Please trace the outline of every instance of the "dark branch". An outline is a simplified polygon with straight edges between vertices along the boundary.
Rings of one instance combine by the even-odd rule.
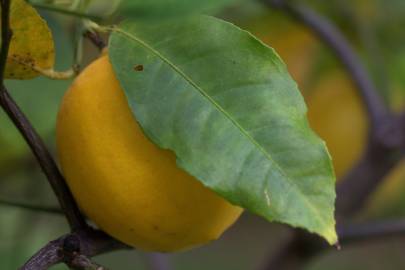
[[[104,232],[88,228],[83,230],[79,230],[70,234],[61,237],[49,243],[28,260],[19,270],[45,270],[59,263],[64,263],[73,269],[84,270],[107,270],[88,259],[94,256],[116,250],[129,248],[129,247],[113,239],[104,233]]]
[[[9,94],[4,84],[4,73],[6,65],[11,38],[10,19],[10,4],[11,0],[0,0],[1,10],[1,26],[2,36],[0,56],[0,105],[4,110],[24,138],[31,149],[48,180],[72,229],[72,233],[68,235],[51,242],[39,251],[23,266],[19,269],[26,270],[45,270],[54,265],[60,263],[64,263],[72,269],[87,270],[103,270],[104,268],[92,262],[89,258],[96,255],[118,249],[127,248],[127,246],[115,240],[103,232],[94,230],[89,227],[82,216],[74,199],[64,179],[51,155],[42,140],[23,113]],[[33,206],[29,206],[18,203],[13,203],[7,202],[9,205],[20,206],[33,210]]]
[[[314,12],[309,8],[290,3],[288,0],[260,0],[269,6],[280,9],[306,26],[335,53],[337,58],[341,61],[349,74],[355,83],[366,105],[372,126],[370,133],[367,149],[359,163],[349,172],[339,184],[337,191],[337,215],[346,217],[360,210],[369,196],[378,186],[384,177],[403,155],[399,149],[403,149],[405,140],[404,117],[402,118],[392,114],[387,110],[383,104],[371,79],[363,66],[362,67],[361,61],[339,30],[328,21]]]
[[[64,214],[62,210],[58,208],[53,207],[49,207],[34,205],[22,202],[14,201],[2,198],[0,198],[0,205],[1,205],[20,208],[25,210],[42,212],[46,213],[62,215]]]
[[[22,270],[45,270],[56,264],[60,262],[62,262],[62,256],[60,252],[59,252],[61,245],[61,240],[59,239],[51,242],[41,249],[25,264],[19,269]]]
[[[332,24],[326,19],[317,14],[309,8],[290,3],[288,0],[263,0],[267,5],[280,9],[303,24],[307,27],[334,52],[338,60],[340,60],[355,83],[367,108],[372,128],[370,132],[369,144],[363,157],[360,161],[345,177],[339,184],[337,191],[337,215],[340,217],[347,216],[356,212],[363,206],[369,196],[378,186],[384,177],[403,155],[398,149],[404,148],[405,135],[404,128],[404,121],[399,117],[390,113],[384,106],[372,81],[357,55],[341,32]]]
[[[81,227],[85,227],[86,223],[77,206],[56,164],[42,140],[20,109],[9,94],[4,84],[4,73],[7,61],[8,49],[10,45],[12,32],[10,26],[10,0],[1,0],[1,23],[2,38],[0,56],[0,105],[4,110],[22,135],[31,149],[54,191],[73,231],[74,230]]]
[[[89,258],[96,255],[118,249],[127,248],[127,246],[115,240],[103,232],[91,229],[86,223],[78,208],[78,207],[64,179],[51,155],[42,140],[23,113],[9,94],[4,84],[4,73],[6,66],[9,46],[11,41],[10,16],[10,4],[11,0],[0,0],[1,10],[1,26],[2,36],[0,56],[0,105],[7,114],[26,141],[31,149],[54,191],[73,232],[56,240],[51,242],[39,251],[20,269],[25,270],[45,270],[54,265],[60,263],[64,263],[73,269],[86,270],[103,270],[104,268],[92,262]],[[26,205],[21,203],[12,203],[3,201],[9,205],[24,207],[33,211],[35,207]]]
[[[291,3],[287,0],[260,0],[270,7],[280,9],[306,26],[318,36],[336,55],[339,60],[344,66],[353,80],[359,91],[369,114],[372,127],[376,126],[380,123],[384,121],[384,118],[387,113],[386,109],[379,96],[375,86],[368,74],[361,61],[347,40],[337,28],[327,20],[306,7]]]
[[[291,3],[287,0],[260,0],[269,6],[280,9],[306,26],[333,51],[346,69],[356,85],[367,109],[371,124],[370,134],[367,149],[359,162],[339,183],[337,190],[337,207],[336,212],[338,225],[345,219],[361,210],[366,201],[388,173],[403,156],[405,152],[405,116],[397,116],[388,111],[382,102],[372,81],[360,60],[345,38],[336,27],[307,7],[302,7]],[[324,242],[318,238],[303,231],[297,230],[292,232],[292,237],[278,253],[270,259],[264,269],[268,270],[281,269],[295,269],[302,268],[304,263],[317,254],[327,248]],[[339,237],[341,245],[356,240],[355,234],[360,231],[353,230],[349,234],[344,228],[339,230]],[[377,233],[374,235],[387,235],[384,233]]]
[[[403,148],[405,139],[403,120],[397,116],[390,113],[383,104],[375,86],[357,55],[341,32],[332,24],[326,19],[317,14],[307,7],[301,6],[291,3],[287,0],[262,0],[268,5],[280,9],[303,24],[309,29],[334,52],[338,60],[342,62],[348,73],[352,78],[356,85],[366,106],[372,127],[370,134],[369,143],[366,151],[363,157],[360,161],[344,178],[339,184],[337,192],[337,215],[346,217],[360,210],[369,196],[378,186],[384,177],[399,160],[403,154],[399,153],[398,149]]]
[[[40,166],[45,174],[55,193],[62,209],[65,214],[72,229],[73,230],[81,227],[85,227],[86,223],[75,202],[57,166],[42,140],[25,116],[8,93],[7,89],[3,86],[0,91],[0,104],[1,106],[18,129],[30,147]]]

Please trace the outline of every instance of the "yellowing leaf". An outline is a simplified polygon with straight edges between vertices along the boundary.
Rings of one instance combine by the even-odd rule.
[[[53,40],[51,32],[46,23],[39,15],[33,7],[28,4],[23,0],[13,0],[11,5],[10,18],[10,22],[13,35],[10,46],[5,74],[5,78],[12,79],[31,79],[41,74],[34,69],[41,69],[45,70],[53,68],[55,57],[55,53]]]

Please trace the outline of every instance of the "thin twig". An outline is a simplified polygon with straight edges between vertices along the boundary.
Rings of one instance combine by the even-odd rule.
[[[24,210],[34,211],[43,212],[45,213],[63,215],[63,211],[59,208],[54,207],[50,207],[34,205],[27,203],[15,201],[7,200],[9,199],[0,198],[0,205],[12,207],[20,208]]]

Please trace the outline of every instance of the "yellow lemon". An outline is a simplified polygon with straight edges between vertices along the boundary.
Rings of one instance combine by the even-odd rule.
[[[361,157],[365,149],[367,141],[368,125],[368,117],[364,106],[354,87],[348,78],[340,71],[328,71],[317,83],[314,88],[307,92],[306,99],[308,106],[308,116],[311,126],[325,141],[331,154],[336,174],[340,180],[356,163]],[[397,217],[405,214],[404,208],[405,202],[403,194],[405,190],[405,160],[401,160],[385,177],[380,186],[376,191],[368,200],[368,204],[361,215],[364,218],[376,218]],[[401,103],[400,90],[393,92],[393,101],[391,105],[395,110],[399,110]]]
[[[310,31],[302,27],[297,27],[292,29],[288,28],[284,32],[268,33],[259,33],[258,36],[263,42],[274,48],[286,64],[289,72],[294,79],[301,88],[307,84],[311,76],[311,72],[315,63],[314,59],[318,49],[319,43],[316,39],[310,32]]]
[[[242,214],[242,209],[229,203],[186,172],[176,166],[176,156],[170,151],[160,149],[145,136],[132,113],[107,56],[102,56],[85,69],[77,78],[64,96],[57,122],[57,144],[60,163],[68,184],[79,205],[88,217],[107,233],[127,244],[144,250],[168,252],[187,249],[216,239]]]
[[[326,74],[305,97],[308,105],[308,117],[311,126],[325,142],[331,154],[336,175],[340,179],[360,158],[365,148],[367,140],[368,124],[367,114],[360,98],[350,80],[341,72],[334,71]]]

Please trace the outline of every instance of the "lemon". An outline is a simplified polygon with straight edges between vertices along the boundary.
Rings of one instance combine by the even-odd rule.
[[[171,151],[160,149],[145,136],[132,113],[107,56],[102,56],[86,68],[75,80],[63,99],[57,121],[57,148],[62,169],[67,182],[77,202],[86,215],[107,233],[127,244],[143,250],[168,252],[186,249],[206,243],[216,239],[231,225],[235,222],[242,212],[241,208],[232,205],[186,172],[176,166],[176,157]]]
[[[354,87],[349,79],[340,71],[330,71],[325,75],[305,97],[308,105],[308,117],[311,126],[325,142],[331,154],[336,175],[338,179],[344,176],[361,157],[366,147],[368,128],[368,117],[364,106]]]

